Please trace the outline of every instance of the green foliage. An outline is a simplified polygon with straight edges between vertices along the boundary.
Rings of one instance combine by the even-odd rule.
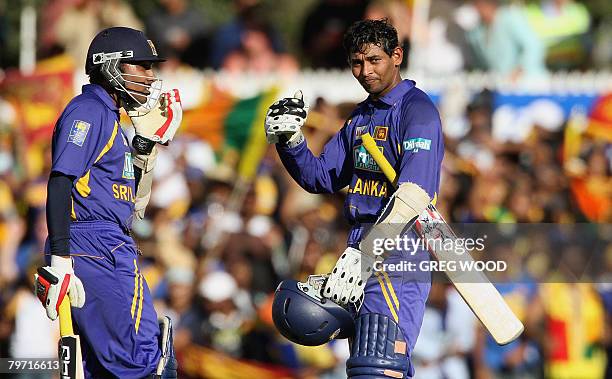
[[[191,0],[190,2],[192,6],[200,10],[205,18],[205,22],[214,26],[218,25],[230,19],[233,14],[233,0]],[[143,0],[133,0],[129,2],[136,13],[143,21],[156,9],[160,7],[159,1]]]
[[[585,4],[589,10],[594,19],[598,21],[601,20],[612,20],[612,1],[608,0],[584,0],[582,1],[578,1]]]

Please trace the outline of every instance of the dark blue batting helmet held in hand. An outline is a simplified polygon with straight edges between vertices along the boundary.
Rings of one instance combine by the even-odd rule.
[[[275,293],[272,309],[273,320],[277,329],[284,337],[297,344],[308,346],[318,346],[326,343],[335,338],[339,339],[352,337],[354,333],[354,319],[352,314],[346,309],[328,299],[321,296],[320,292],[325,276],[310,276],[308,281],[304,283],[293,280],[286,280],[280,283]]]

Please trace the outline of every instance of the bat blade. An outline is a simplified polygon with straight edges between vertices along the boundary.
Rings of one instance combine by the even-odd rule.
[[[474,270],[457,270],[444,271],[466,303],[498,344],[503,345],[507,344],[518,338],[524,330],[524,326],[507,304],[499,292],[482,271]],[[454,240],[458,238],[450,227],[431,203],[415,224],[416,230],[426,243],[427,249],[436,260],[443,263],[452,262],[456,263],[456,267],[474,267],[469,263],[475,260],[466,250],[459,253],[451,249],[445,249],[444,246],[458,246],[454,244],[438,243],[435,242]]]
[[[512,311],[499,292],[484,274],[479,271],[444,271],[466,303],[499,345],[507,344],[518,338],[524,329],[523,324]],[[457,238],[453,231],[431,203],[416,222],[415,227],[420,236],[426,241],[441,238]],[[396,172],[378,148],[370,134],[366,133],[361,136],[363,145],[381,169],[389,181],[395,185],[397,178]],[[437,247],[438,243],[428,247],[429,252],[439,261],[447,261],[474,260],[469,253],[457,254],[453,251],[447,251]]]

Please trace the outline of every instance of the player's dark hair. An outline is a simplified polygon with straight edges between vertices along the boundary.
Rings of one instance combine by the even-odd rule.
[[[93,69],[88,73],[89,77],[89,82],[92,84],[97,84],[102,86],[106,85],[108,81],[103,75],[100,69],[98,68],[94,68],[96,69]]]
[[[88,73],[89,77],[89,81],[91,84],[95,84],[99,85],[104,88],[107,92],[112,93],[117,91],[111,86],[111,85],[108,80],[102,73],[100,69],[100,68],[97,67],[93,69]]]
[[[383,19],[379,20],[364,20],[354,23],[345,34],[343,40],[343,46],[348,57],[352,54],[358,52],[364,52],[364,48],[370,44],[378,46],[385,51],[387,55],[391,56],[394,49],[399,46],[398,35],[396,29],[389,23],[388,19]]]

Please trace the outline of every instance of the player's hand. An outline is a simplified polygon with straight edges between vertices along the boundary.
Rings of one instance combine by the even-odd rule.
[[[136,134],[154,142],[165,144],[173,138],[182,121],[182,105],[179,92],[176,88],[172,90],[162,94],[158,103],[152,110],[146,113],[135,111],[128,111],[128,114],[134,126]]]
[[[73,307],[82,308],[85,302],[85,293],[83,285],[81,281],[74,273],[72,266],[72,259],[68,257],[52,256],[51,266],[40,267],[35,275],[35,293],[45,308],[48,316],[51,320],[57,319],[60,305],[66,295],[68,295],[70,302]]]
[[[303,136],[301,129],[306,119],[308,111],[308,106],[304,103],[302,91],[298,90],[292,98],[284,98],[276,102],[269,107],[265,121],[265,131],[267,140],[269,144],[284,142],[292,146],[299,144],[303,140]]]
[[[337,262],[328,279],[323,289],[322,295],[327,298],[342,306],[346,306],[357,302],[362,298],[367,279],[371,276],[376,257],[374,255],[364,254],[355,248],[347,247]]]

